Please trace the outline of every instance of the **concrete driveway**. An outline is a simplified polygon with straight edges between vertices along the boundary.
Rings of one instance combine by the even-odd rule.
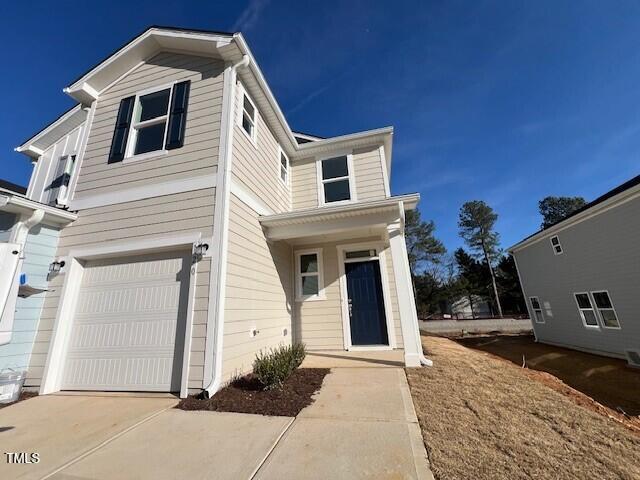
[[[0,444],[4,452],[39,453],[40,463],[9,465],[4,458],[0,463],[0,479],[36,479],[51,478],[60,480],[111,479],[214,479],[387,478],[432,479],[404,372],[399,367],[341,367],[352,362],[339,362],[326,378],[314,404],[307,408],[296,418],[210,412],[189,412],[173,409],[177,399],[100,396],[48,396],[34,398],[0,410]]]

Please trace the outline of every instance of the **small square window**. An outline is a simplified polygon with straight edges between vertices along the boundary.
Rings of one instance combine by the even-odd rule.
[[[558,236],[554,236],[550,238],[551,244],[555,255],[559,255],[563,253],[563,250],[559,240]]]

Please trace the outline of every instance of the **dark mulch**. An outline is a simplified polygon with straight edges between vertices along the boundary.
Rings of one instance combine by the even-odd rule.
[[[301,410],[314,402],[312,397],[320,388],[324,378],[330,371],[330,369],[317,368],[301,368],[294,371],[284,383],[282,387],[269,390],[264,390],[262,385],[255,376],[251,374],[236,380],[209,399],[202,399],[192,396],[182,400],[175,408],[186,410],[205,410],[256,414],[272,416],[297,416]]]
[[[37,396],[38,394],[37,392],[25,391],[23,391],[16,402],[8,403],[0,403],[0,409],[10,406],[33,397]]]

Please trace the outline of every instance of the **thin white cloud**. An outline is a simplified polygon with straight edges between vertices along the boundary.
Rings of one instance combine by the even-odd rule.
[[[253,28],[257,23],[262,12],[269,3],[270,0],[250,0],[248,5],[235,22],[232,27],[233,32],[241,31],[245,32]]]

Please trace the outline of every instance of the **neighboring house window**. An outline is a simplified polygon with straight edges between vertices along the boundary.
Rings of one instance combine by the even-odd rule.
[[[534,318],[536,323],[545,323],[544,317],[541,305],[540,306],[539,298],[534,296],[535,297],[530,297],[530,301],[532,309],[534,314]]]
[[[246,93],[243,93],[243,102],[242,109],[241,126],[243,130],[248,136],[255,145],[256,142],[256,120],[257,112],[255,106]]]
[[[323,285],[322,260],[322,250],[308,250],[304,251],[296,252],[296,268],[297,272],[296,291],[296,298],[298,301],[307,300],[315,300],[324,298]]]
[[[550,239],[552,246],[555,255],[559,255],[563,253],[563,250],[559,240],[558,236],[554,236]]]
[[[72,155],[66,155],[59,158],[57,163],[52,181],[48,188],[48,199],[47,203],[50,205],[60,205],[65,204],[67,199],[70,180],[75,166],[76,154]]]
[[[581,318],[585,327],[590,328],[599,328],[597,317],[589,295],[586,291],[581,293],[575,293],[574,295],[578,308]]]
[[[287,185],[289,184],[289,160],[288,158],[282,149],[279,149],[280,154],[279,163],[279,171],[280,177],[284,184]]]
[[[604,327],[609,328],[614,328],[619,329],[620,327],[619,321],[608,292],[606,291],[595,291],[591,292],[596,307],[602,321]]]
[[[321,204],[355,201],[355,194],[353,186],[352,160],[350,155],[341,156],[319,160],[319,195],[321,200]]]

